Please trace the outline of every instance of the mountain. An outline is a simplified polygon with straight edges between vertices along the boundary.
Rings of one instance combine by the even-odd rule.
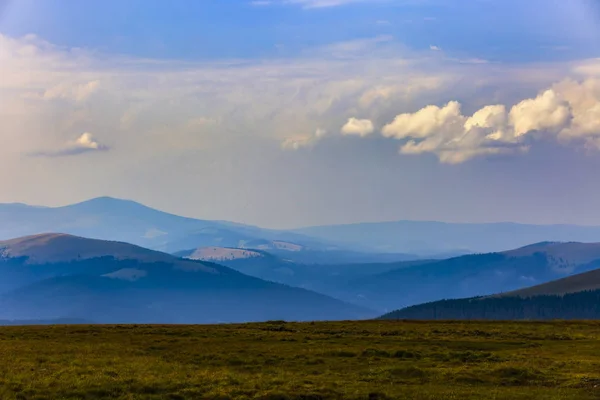
[[[308,257],[313,260],[317,259],[305,254],[304,257],[294,257],[304,252],[283,253],[272,250],[268,251],[210,247],[176,253],[179,257],[207,261],[214,261],[248,275],[275,282],[316,291],[355,304],[362,304],[364,300],[353,291],[348,289],[348,283],[388,271],[425,264],[433,260],[416,260],[379,263],[368,261],[378,259],[377,255],[373,255],[349,252],[346,258],[342,256],[338,259],[348,261],[337,264],[325,263],[321,264],[303,263]],[[400,255],[387,254],[391,260],[396,260]],[[331,262],[337,257],[322,257]]]
[[[320,294],[251,277],[218,264],[179,258],[126,243],[82,238],[64,234],[42,234],[0,242],[0,272],[3,276],[0,300],[0,320],[22,320],[83,319],[101,323],[183,323],[238,322],[275,319],[296,320],[347,319],[365,318],[371,315],[369,311]]]
[[[242,242],[240,247],[223,247],[211,246],[175,252],[173,254],[180,257],[209,261],[220,261],[263,257],[267,255],[273,256],[285,262],[290,262],[307,265],[324,265],[357,264],[391,263],[405,261],[419,260],[420,256],[401,253],[366,253],[347,250],[339,250],[335,249],[321,250],[304,247],[293,243],[277,241],[255,240],[250,242]]]
[[[558,295],[539,295],[531,297],[493,297],[446,300],[439,301],[413,306],[383,315],[380,319],[409,320],[557,320],[583,320],[590,319],[595,320],[600,319],[600,290],[594,290]]]
[[[386,311],[442,299],[463,298],[507,292],[551,281],[600,267],[600,243],[557,243],[545,242],[505,252],[469,255],[391,270],[378,274],[360,278],[348,284],[347,290],[355,293],[363,300],[360,304],[370,308]]]
[[[600,242],[600,227],[557,225],[540,226],[507,223],[489,224],[464,224],[418,221],[405,221],[312,227],[286,231],[268,229],[225,221],[203,220],[183,217],[156,210],[133,201],[102,197],[63,207],[42,207],[19,204],[0,204],[0,240],[47,232],[62,232],[74,235],[105,240],[116,240],[170,253],[202,247],[225,247],[264,250],[280,257],[304,264],[342,264],[404,261],[419,258],[439,259],[473,253],[488,253],[544,241],[561,241]]]
[[[515,248],[538,242],[549,241],[564,242],[568,241],[589,242],[600,242],[600,226],[552,225],[532,225],[509,223],[466,224],[419,221],[399,221],[397,222],[367,223],[311,227],[294,230],[294,232],[362,251],[379,252],[395,252],[419,254],[423,257],[440,258],[439,254],[455,253],[453,255],[494,252]]]
[[[275,241],[295,243],[297,245],[325,250],[332,246],[300,234],[276,231],[222,221],[210,221],[182,217],[156,210],[132,201],[103,197],[63,207],[39,207],[20,204],[0,204],[0,240],[48,232],[62,232],[79,236],[107,240],[117,240],[161,251],[172,252],[204,246],[237,247],[256,241]]]
[[[495,297],[520,297],[524,298],[543,295],[561,295],[586,291],[591,291],[600,290],[600,269],[596,269],[591,271],[574,275],[542,284],[522,289],[496,295]]]
[[[405,308],[386,315],[381,318],[402,319],[561,319],[600,319],[600,268],[600,244],[568,243],[541,243],[504,253],[516,258],[544,254],[550,268],[568,273],[578,269],[591,270],[541,284],[511,291],[498,293],[494,295],[460,299],[436,301]]]
[[[386,263],[375,263],[305,264],[261,250],[221,249],[201,249],[187,252],[181,256],[210,260],[207,251],[229,256],[217,262],[248,275],[271,281],[316,291],[353,304],[383,312],[426,302],[449,298],[464,298],[512,291],[598,268],[600,264],[600,244],[543,242],[504,252],[468,255],[442,260],[422,260]]]

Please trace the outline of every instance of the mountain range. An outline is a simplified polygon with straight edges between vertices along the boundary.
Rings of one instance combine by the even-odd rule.
[[[491,295],[460,299],[439,300],[404,308],[387,314],[382,317],[388,319],[501,319],[600,319],[600,243],[587,244],[581,243],[542,243],[505,253],[514,257],[531,256],[544,257],[555,271],[564,272],[570,276],[516,290],[498,293]],[[572,275],[572,271],[586,271]]]
[[[567,225],[532,225],[508,223],[468,224],[419,221],[403,221],[310,227],[290,230],[274,230],[225,221],[206,220],[183,217],[153,209],[136,202],[108,197],[101,197],[79,203],[60,207],[43,207],[20,204],[0,204],[0,240],[48,232],[59,232],[85,237],[107,240],[116,240],[170,253],[209,246],[272,250],[291,253],[290,249],[299,248],[294,254],[295,261],[316,264],[330,264],[358,262],[382,262],[403,261],[419,258],[445,258],[472,253],[496,252],[544,241],[557,241],[600,242],[600,227]]]
[[[580,296],[600,289],[600,244],[556,241],[563,237],[595,239],[600,227],[538,226],[511,224],[451,224],[420,222],[404,222],[308,228],[292,231],[279,231],[222,221],[197,220],[161,212],[131,201],[108,198],[99,198],[70,206],[54,208],[10,204],[0,206],[0,320],[90,320],[100,322],[235,322],[271,319],[303,320],[368,318],[393,310],[391,317],[432,318],[457,317],[494,317],[489,310],[505,310],[504,304],[510,304],[509,311],[497,312],[497,317],[549,316],[548,312],[538,312],[535,305],[543,297],[555,315],[562,315],[556,309],[575,310],[572,306],[554,306],[565,299],[572,299],[580,310]],[[519,243],[514,250],[455,255],[473,248],[494,249],[507,243]],[[539,237],[546,240],[521,247],[521,242]]]
[[[136,322],[143,323],[188,323],[235,322],[277,319],[299,320],[364,318],[372,315],[371,311],[313,292],[266,281],[243,274],[218,264],[179,258],[163,253],[120,242],[89,239],[63,234],[43,234],[0,242],[0,271],[3,276],[0,299],[0,320],[25,320],[82,319],[106,323]]]
[[[422,303],[448,298],[461,298],[487,295],[515,290],[561,278],[600,267],[600,244],[544,242],[505,252],[468,255],[441,260],[419,260],[385,263],[361,263],[326,265],[306,265],[275,256],[265,251],[250,252],[239,249],[199,249],[182,256],[206,260],[207,251],[218,251],[229,257],[216,261],[240,272],[267,280],[317,291],[353,304],[383,312]],[[244,255],[239,257],[234,254]]]
[[[59,232],[84,237],[106,240],[117,240],[164,252],[173,253],[193,248],[214,246],[269,250],[281,254],[286,254],[298,261],[309,263],[333,263],[342,262],[355,258],[372,261],[413,259],[419,257],[409,254],[381,254],[370,252],[361,252],[340,246],[335,243],[309,237],[298,233],[260,228],[231,222],[203,220],[183,217],[156,210],[135,202],[107,197],[103,197],[63,207],[42,207],[19,204],[0,204],[0,240],[37,234],[47,232]]]

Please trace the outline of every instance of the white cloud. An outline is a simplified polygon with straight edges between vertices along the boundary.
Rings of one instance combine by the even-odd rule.
[[[393,137],[399,139],[403,139],[408,137],[417,138],[424,138],[438,132],[455,130],[459,125],[463,124],[464,117],[461,114],[461,106],[458,102],[452,101],[443,107],[439,107],[432,105],[426,107],[414,113],[404,113],[397,116],[394,121],[383,128],[382,132],[385,137]]]
[[[523,100],[515,104],[508,112],[506,106],[501,104],[484,106],[471,116],[462,115],[460,102],[452,101],[441,107],[430,105],[414,113],[404,113],[397,116],[394,121],[383,127],[382,136],[405,141],[400,148],[400,152],[404,154],[434,153],[443,163],[460,163],[475,157],[488,154],[503,154],[527,151],[532,143],[525,138],[535,132],[539,132],[546,137],[567,140],[576,138],[583,139],[586,147],[593,147],[599,143],[600,133],[600,81],[593,79],[589,79],[580,83],[568,80],[541,92],[537,97]]]
[[[365,119],[350,118],[345,125],[341,129],[342,134],[347,135],[357,135],[363,137],[373,133],[375,129],[372,121]]]
[[[430,50],[435,51],[441,51],[441,48],[435,45],[431,45],[429,46]]]
[[[67,142],[64,146],[56,150],[37,152],[32,155],[37,156],[58,157],[67,156],[71,156],[89,152],[103,151],[107,151],[108,147],[101,144],[95,139],[91,133],[85,132],[75,139]]]
[[[533,131],[543,131],[558,132],[566,127],[571,117],[571,111],[568,103],[557,95],[553,90],[550,89],[545,91],[537,97],[533,99],[527,99],[514,106],[510,112],[510,118],[514,131],[514,135],[518,137]]]
[[[471,65],[446,58],[442,52],[414,52],[401,47],[388,35],[325,46],[293,59],[251,62],[219,61],[204,63],[135,59],[52,45],[35,36],[15,38],[0,35],[0,105],[0,137],[12,147],[0,150],[3,159],[12,154],[40,154],[39,149],[57,149],[44,155],[63,155],[94,151],[93,145],[69,144],[71,132],[103,132],[102,139],[115,148],[110,155],[117,165],[150,162],[156,152],[177,157],[181,152],[216,147],[236,146],[240,139],[277,141],[285,150],[312,146],[323,139],[325,130],[350,135],[366,136],[374,132],[376,125],[385,125],[400,109],[398,124],[390,123],[383,129],[386,136],[406,141],[403,152],[432,152],[453,160],[458,150],[463,154],[481,154],[481,142],[488,152],[512,151],[523,144],[512,137],[511,121],[500,123],[483,111],[470,117],[462,116],[458,103],[440,107],[426,107],[416,116],[403,111],[426,104],[433,104],[450,93],[465,97],[488,95],[506,87],[506,105],[513,101],[512,89],[533,91],[550,84],[564,67],[517,66]],[[573,110],[573,123],[560,135],[571,138],[594,129],[596,112],[593,106],[584,106],[586,112]],[[464,125],[469,118],[493,121],[486,124],[480,121],[464,138]],[[589,99],[573,89],[571,102],[590,103]],[[525,119],[515,111],[521,126],[526,129]],[[561,116],[548,110],[546,116]],[[384,45],[386,52],[374,52]],[[452,132],[462,132],[458,140]],[[493,147],[485,144],[494,138]],[[408,128],[402,118],[408,118]],[[364,119],[350,118],[359,115]],[[107,149],[97,142],[100,149]]]

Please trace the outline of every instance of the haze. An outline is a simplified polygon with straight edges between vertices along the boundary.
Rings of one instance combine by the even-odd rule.
[[[132,1],[74,2],[66,0],[0,0],[0,201],[52,206],[65,205],[104,195],[130,199],[167,211],[196,218],[233,221],[277,228],[401,219],[464,222],[509,221],[540,224],[600,224],[598,172],[600,165],[600,77],[598,3],[584,0],[552,1],[330,0]]]

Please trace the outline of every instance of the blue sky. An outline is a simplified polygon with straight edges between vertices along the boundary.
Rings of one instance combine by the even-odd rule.
[[[600,165],[600,3],[595,0],[275,0],[269,1],[231,0],[164,1],[154,0],[0,0],[0,139],[9,145],[0,147],[1,202],[60,205],[105,195],[134,199],[172,212],[203,218],[232,220],[274,227],[400,219],[600,224],[596,209],[600,194],[595,173]]]
[[[291,56],[316,46],[380,35],[390,35],[407,46],[424,49],[434,45],[460,55],[500,61],[536,61],[561,58],[588,57],[597,53],[599,45],[592,33],[600,8],[597,1],[587,0],[560,1],[556,0],[503,1],[485,0],[360,1],[326,7],[310,7],[314,2],[291,4],[279,0],[260,7],[250,0],[173,0],[86,1],[64,0],[4,0],[7,4],[1,27],[4,33],[15,36],[34,33],[53,43],[77,47],[88,47],[143,57],[184,59],[251,58]]]

